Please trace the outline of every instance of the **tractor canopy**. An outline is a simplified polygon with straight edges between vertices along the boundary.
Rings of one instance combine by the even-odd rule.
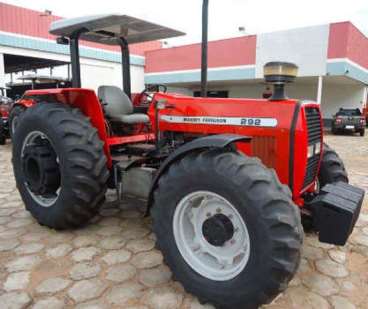
[[[184,35],[183,32],[159,25],[133,17],[126,15],[117,15],[100,15],[88,16],[66,19],[59,20],[52,23],[50,29],[50,33],[59,36],[70,37],[77,31],[84,29],[83,33],[80,38],[84,40],[110,45],[120,45],[115,38],[124,38],[129,44],[164,39]]]
[[[117,45],[121,47],[122,57],[122,64],[123,86],[124,92],[131,98],[130,56],[129,48],[129,44],[134,43],[138,43],[163,39],[184,35],[184,33],[176,30],[126,15],[120,15],[101,15],[87,16],[67,19],[63,19],[56,21],[51,24],[49,32],[54,35],[58,36],[57,42],[61,44],[69,44],[70,48],[72,71],[72,84],[73,88],[81,88],[79,45],[79,39],[107,45]]]

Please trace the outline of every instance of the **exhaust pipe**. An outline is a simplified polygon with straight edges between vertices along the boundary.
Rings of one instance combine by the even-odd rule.
[[[209,0],[203,0],[202,13],[202,33],[201,66],[201,97],[207,97],[207,83],[208,55],[208,14]]]

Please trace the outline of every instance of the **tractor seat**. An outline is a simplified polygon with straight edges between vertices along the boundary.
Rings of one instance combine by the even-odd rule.
[[[100,86],[98,89],[98,96],[100,100],[104,105],[104,107],[106,114],[110,119],[114,121],[119,122],[126,124],[133,124],[148,123],[149,119],[148,115],[141,113],[133,113],[133,105],[130,99],[119,87],[113,86]]]

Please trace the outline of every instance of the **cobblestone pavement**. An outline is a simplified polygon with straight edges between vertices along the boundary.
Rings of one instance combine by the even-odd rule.
[[[0,146],[0,308],[46,308],[50,309],[67,308],[164,308],[211,308],[211,306],[201,306],[194,297],[184,292],[180,284],[172,280],[170,270],[163,264],[161,253],[154,249],[154,236],[151,231],[151,223],[149,218],[142,218],[142,205],[135,201],[124,201],[119,207],[108,201],[92,224],[82,229],[66,232],[57,232],[38,225],[25,210],[15,186],[10,162],[11,158],[11,145]],[[306,235],[301,266],[286,292],[267,308],[335,308],[339,309],[368,308],[368,203],[366,198],[362,214],[348,244],[342,248],[320,244],[314,235]],[[368,191],[368,137],[363,138],[356,136],[327,136],[327,141],[343,158],[349,171],[351,183],[359,185]]]

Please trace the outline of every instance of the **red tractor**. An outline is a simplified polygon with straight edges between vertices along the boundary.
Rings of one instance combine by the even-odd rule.
[[[6,90],[10,90],[8,88],[4,87],[0,87],[0,145],[4,145],[6,144],[6,140],[10,137],[9,132],[9,113],[13,103],[12,99],[6,96]]]
[[[297,66],[287,63],[270,63],[264,67],[266,82],[274,84],[273,96],[269,99],[235,99],[197,98],[175,95],[150,89],[141,96],[148,105],[146,110],[135,111],[130,97],[129,44],[179,35],[179,32],[127,16],[105,15],[62,20],[53,23],[50,32],[60,37],[57,42],[70,45],[74,88],[27,91],[21,102],[25,108],[13,137],[13,167],[18,188],[26,207],[40,224],[56,229],[71,229],[87,224],[97,213],[104,200],[107,188],[116,188],[119,198],[126,195],[147,199],[147,211],[153,217],[153,229],[157,237],[157,245],[175,276],[187,291],[197,296],[201,302],[208,302],[222,308],[255,308],[272,300],[285,289],[299,266],[303,236],[302,215],[312,223],[322,242],[344,245],[352,230],[358,217],[365,192],[348,184],[348,178],[343,164],[335,152],[323,143],[322,124],[320,106],[314,102],[287,99],[284,94],[284,84],[293,80],[297,72]],[[78,42],[80,38],[87,41],[120,45],[122,49],[124,91],[117,87],[100,86],[97,96],[94,91],[81,88]],[[207,18],[208,0],[204,4],[202,94],[206,94],[207,52]]]

